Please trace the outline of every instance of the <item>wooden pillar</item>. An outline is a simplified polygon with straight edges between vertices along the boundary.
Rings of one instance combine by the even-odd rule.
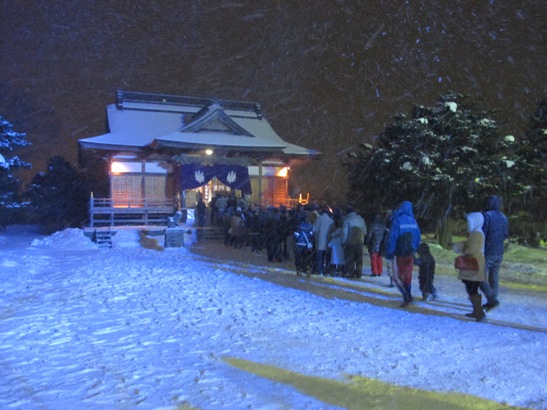
[[[262,182],[263,175],[262,166],[262,162],[260,161],[258,165],[259,172],[258,179],[258,191],[259,204],[262,205],[263,205],[262,200],[263,202],[263,191],[262,193],[263,186]]]
[[[143,160],[141,162],[141,198],[139,199],[146,199],[146,191],[145,176],[146,166],[146,162],[147,161]],[[146,206],[146,203],[144,203],[144,206]]]
[[[94,196],[93,192],[91,192],[90,199],[89,209],[90,219],[90,227],[93,227],[94,225]]]

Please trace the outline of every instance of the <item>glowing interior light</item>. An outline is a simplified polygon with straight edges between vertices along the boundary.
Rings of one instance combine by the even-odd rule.
[[[111,167],[111,172],[115,174],[117,173],[121,173],[128,172],[128,170],[124,163],[116,162],[112,162]]]
[[[284,167],[279,170],[276,175],[279,177],[287,177],[288,175],[289,168],[288,167]]]
[[[206,149],[205,153],[209,156],[213,154],[213,150],[211,149]]]

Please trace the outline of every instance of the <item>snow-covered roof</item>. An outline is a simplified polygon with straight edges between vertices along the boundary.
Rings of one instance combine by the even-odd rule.
[[[201,150],[207,148],[229,150],[243,152],[262,152],[302,158],[318,156],[320,152],[285,142],[275,131],[263,116],[259,104],[255,103],[153,94],[125,92],[118,92],[118,102],[107,106],[107,116],[110,133],[78,140],[82,148],[135,151],[147,146],[160,146],[178,148],[185,150]]]

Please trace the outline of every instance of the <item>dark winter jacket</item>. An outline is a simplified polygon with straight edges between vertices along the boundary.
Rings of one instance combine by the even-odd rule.
[[[483,213],[484,219],[483,230],[485,237],[485,247],[484,252],[485,256],[500,255],[504,255],[504,240],[508,238],[508,219],[501,211],[501,201],[500,197],[494,195],[489,197],[486,204],[486,209]]]
[[[230,233],[235,237],[241,237],[245,235],[244,219],[242,213],[238,210],[235,215],[231,217],[231,222]]]
[[[279,210],[274,207],[269,207],[264,215],[263,224],[263,230],[266,240],[272,240],[276,241],[281,240],[281,237],[279,229],[280,223],[280,217]]]
[[[412,204],[408,201],[403,201],[397,210],[394,212],[390,232],[386,250],[386,258],[391,259],[395,256],[398,238],[407,232],[410,232],[412,236],[412,243],[413,253],[415,253],[421,241],[421,233],[418,225],[412,210]]]
[[[386,255],[387,244],[389,240],[390,232],[393,218],[393,214],[391,212],[387,217],[385,223],[385,228],[383,236],[380,247],[380,254],[385,257]]]
[[[198,226],[202,227],[205,226],[206,220],[206,207],[205,203],[201,200],[200,199],[197,203],[195,210],[196,214],[196,218],[198,223]]]
[[[381,217],[377,216],[374,221],[369,231],[366,239],[366,243],[368,247],[369,254],[380,253],[382,241],[384,237],[384,233],[386,228]]]
[[[293,231],[293,225],[292,227],[293,222],[286,209],[285,208],[281,208],[278,226],[278,232],[280,236],[280,237],[284,238],[291,235]]]
[[[414,259],[414,264],[419,267],[419,278],[433,278],[435,271],[435,260],[431,253],[427,244],[423,243],[418,247],[417,253],[418,257]]]
[[[295,246],[300,246],[311,250],[313,246],[313,226],[308,220],[302,220],[297,229],[293,234]]]

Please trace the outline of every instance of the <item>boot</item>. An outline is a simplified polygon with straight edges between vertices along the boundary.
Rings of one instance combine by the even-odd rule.
[[[486,316],[482,308],[482,297],[479,293],[470,297],[471,302],[473,307],[473,311],[471,314],[465,315],[469,317],[473,317],[479,322],[483,320]]]
[[[410,303],[411,301],[412,303],[413,299],[411,291],[411,286],[409,283],[408,285],[404,285],[404,289],[408,300],[409,300]]]
[[[411,293],[411,285],[403,285],[399,287],[399,288],[403,296],[403,303],[399,306],[404,307],[405,307],[409,305],[413,300]]]
[[[483,305],[482,306],[486,312],[487,312],[499,306],[500,302],[497,300],[496,300],[492,302],[488,302]]]

